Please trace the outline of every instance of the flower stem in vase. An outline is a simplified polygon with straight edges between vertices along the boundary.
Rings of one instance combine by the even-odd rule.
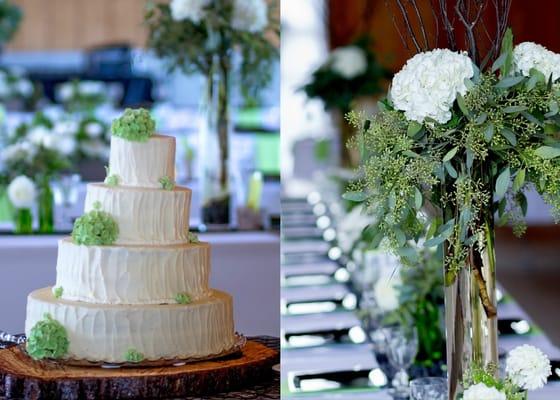
[[[33,232],[32,227],[32,222],[33,220],[31,210],[28,208],[21,208],[15,210],[15,218],[14,222],[15,228],[15,234],[29,234]]]

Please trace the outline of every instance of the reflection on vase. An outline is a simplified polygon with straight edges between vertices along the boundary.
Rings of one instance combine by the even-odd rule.
[[[445,297],[447,342],[447,351],[449,386],[449,400],[455,400],[459,392],[463,375],[473,366],[485,366],[489,364],[498,365],[496,290],[496,278],[493,224],[491,222],[491,216],[487,216],[484,228],[484,247],[482,251],[475,246],[467,258],[467,265],[458,272],[451,283],[446,279]]]

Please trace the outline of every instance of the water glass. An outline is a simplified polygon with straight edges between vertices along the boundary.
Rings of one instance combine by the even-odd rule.
[[[402,397],[409,395],[409,378],[407,370],[412,364],[416,356],[418,349],[418,339],[416,330],[412,327],[406,326],[389,327],[383,330],[386,342],[388,359],[390,364],[398,370],[392,381],[393,393]]]
[[[411,400],[447,400],[447,379],[438,377],[427,377],[425,378],[421,378],[415,379],[410,382],[410,388]]]

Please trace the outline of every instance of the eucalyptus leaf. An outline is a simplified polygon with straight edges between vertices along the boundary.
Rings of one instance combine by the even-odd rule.
[[[500,132],[500,133],[512,146],[516,146],[517,142],[517,140],[516,136],[514,132],[507,128],[503,128]]]
[[[547,146],[541,146],[535,150],[535,154],[540,157],[544,159],[552,159],[560,156],[560,148],[553,147]]]
[[[343,199],[354,202],[362,202],[367,199],[367,197],[366,193],[359,191],[350,191],[352,192],[347,192],[342,195]]]
[[[512,189],[514,192],[518,192],[523,186],[524,182],[525,184],[526,170],[524,169],[520,169],[517,173],[515,177],[513,182]]]
[[[452,165],[450,162],[445,162],[443,165],[448,173],[452,178],[456,179],[458,175],[456,170]]]
[[[518,84],[524,80],[526,78],[523,76],[516,76],[512,77],[506,77],[500,80],[495,86],[496,88],[500,88],[504,89],[512,87]]]
[[[527,107],[525,106],[519,105],[516,105],[512,106],[508,106],[503,108],[503,111],[506,113],[515,113],[527,110]]]
[[[421,131],[423,127],[422,124],[421,124],[416,121],[410,121],[407,131],[408,136],[413,137]]]
[[[501,68],[505,63],[506,59],[508,55],[507,53],[503,53],[495,60],[492,66],[492,72],[495,72]]]
[[[490,143],[492,139],[494,134],[494,125],[491,123],[489,123],[486,128],[484,132],[484,137],[486,141],[486,142]]]
[[[506,193],[510,183],[510,180],[511,176],[509,167],[507,167],[501,172],[496,181],[495,194],[498,198],[502,198],[505,194]]]
[[[406,236],[402,230],[398,228],[393,228],[393,231],[395,235],[399,247],[403,247],[405,245],[406,241]]]
[[[470,112],[467,107],[463,96],[459,93],[457,93],[457,103],[461,111],[465,116],[470,117]]]
[[[472,168],[474,160],[474,154],[472,150],[471,149],[467,149],[466,152],[466,162],[467,168],[470,170]]]
[[[443,157],[443,162],[447,162],[451,160],[456,154],[459,148],[457,146],[453,148]]]
[[[477,125],[481,125],[487,120],[488,114],[486,113],[481,113],[475,120],[475,124]]]
[[[421,191],[417,188],[415,188],[415,205],[416,209],[420,209],[422,206],[423,201],[423,197]]]

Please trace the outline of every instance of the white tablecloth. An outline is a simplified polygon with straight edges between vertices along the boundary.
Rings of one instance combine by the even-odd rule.
[[[264,232],[209,233],[200,235],[200,239],[212,243],[212,263],[211,286],[231,293],[234,299],[236,330],[247,335],[268,335],[277,336],[280,330],[279,301],[279,291],[280,271],[279,266],[280,254],[279,238],[276,234]],[[0,240],[0,329],[15,333],[23,332],[24,326],[26,298],[28,293],[38,288],[53,285],[55,281],[58,236],[2,236]]]

